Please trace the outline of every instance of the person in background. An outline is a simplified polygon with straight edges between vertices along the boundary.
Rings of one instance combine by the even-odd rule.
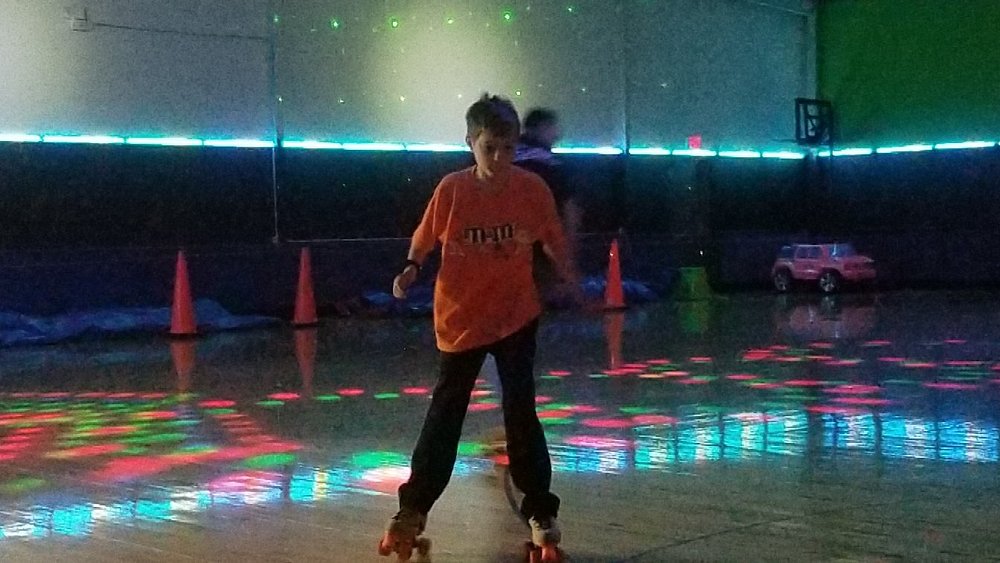
[[[571,263],[575,263],[576,255],[576,241],[582,219],[582,211],[575,201],[573,192],[561,163],[552,150],[555,144],[562,136],[557,112],[547,108],[533,108],[526,114],[514,161],[516,166],[538,174],[546,183],[553,194],[567,240],[567,258]],[[534,262],[536,283],[540,291],[548,302],[564,303],[574,301],[574,297],[561,290],[553,290],[553,278],[552,267],[540,249],[536,248]]]

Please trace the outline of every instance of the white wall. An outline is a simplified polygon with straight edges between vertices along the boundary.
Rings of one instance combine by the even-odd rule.
[[[633,145],[683,146],[687,135],[701,134],[708,146],[766,148],[793,136],[793,97],[811,95],[814,83],[808,18],[800,14],[802,0],[590,0],[566,1],[419,0],[0,0],[0,66],[6,75],[0,93],[0,132],[141,134],[269,138],[273,135],[268,53],[272,3],[279,14],[276,74],[285,138],[370,141],[462,142],[464,109],[484,90],[507,95],[523,110],[535,105],[552,106],[562,114],[567,144],[623,146],[627,132]],[[84,6],[92,22],[148,29],[144,31],[99,26],[89,32],[72,32],[64,11],[80,15]],[[501,16],[509,8],[510,22]]]
[[[273,135],[269,108],[267,50],[267,35],[267,0],[0,0],[0,61],[4,84],[0,91],[0,132],[61,133],[97,133],[131,135],[162,135],[227,136],[261,138]],[[72,32],[66,14],[82,16],[84,6],[92,23],[177,31],[183,34],[97,27],[88,32]],[[250,38],[220,37],[236,35]]]

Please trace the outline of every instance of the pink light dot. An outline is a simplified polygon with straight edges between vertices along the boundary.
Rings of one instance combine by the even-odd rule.
[[[959,383],[933,382],[923,383],[924,387],[933,389],[946,390],[975,390],[979,388],[979,386],[975,384]]]
[[[893,401],[886,399],[866,397],[838,397],[833,399],[833,402],[841,404],[875,406],[887,405],[892,403]]]
[[[626,449],[631,447],[631,443],[625,440],[596,436],[580,435],[566,438],[563,442],[566,444],[579,447],[584,447],[600,449]]]
[[[712,357],[702,356],[689,357],[689,361],[693,363],[710,363],[714,361]]]
[[[801,379],[797,380],[789,380],[784,382],[786,386],[799,387],[816,387],[823,386],[828,384],[828,382],[820,380]]]
[[[552,397],[541,395],[537,396],[535,400],[536,404],[543,404],[552,402]]]
[[[677,379],[675,383],[686,385],[702,385],[707,384],[710,382],[709,380],[692,378],[685,378],[683,379]]]
[[[637,425],[670,425],[678,423],[678,418],[663,415],[640,415],[632,418],[632,421]]]
[[[738,381],[751,380],[756,379],[757,376],[750,374],[734,374],[730,375],[726,375],[726,379]]]
[[[206,400],[198,403],[199,407],[208,409],[227,408],[232,407],[236,405],[235,401],[227,400]]]
[[[300,395],[296,393],[282,392],[284,393],[276,393],[268,395],[268,398],[275,400],[284,401],[288,401],[300,399]]]
[[[824,392],[834,394],[848,394],[852,395],[878,393],[882,391],[882,388],[877,386],[863,385],[841,385],[833,388],[824,389]]]
[[[551,370],[547,373],[551,376],[560,377],[565,377],[571,375],[571,371],[561,370]]]
[[[345,388],[336,392],[343,396],[359,396],[364,394],[366,392],[362,389],[358,388]]]
[[[403,393],[409,395],[422,395],[430,393],[430,389],[426,387],[407,387],[403,389]]]
[[[499,405],[495,403],[471,403],[468,408],[469,412],[480,412],[498,409]]]
[[[634,426],[634,423],[630,420],[618,418],[594,418],[592,419],[586,419],[581,422],[582,425],[593,428],[618,429],[630,428]]]
[[[660,358],[656,359],[652,359],[647,361],[646,363],[650,365],[663,365],[670,364],[672,360],[664,358],[663,358]]]

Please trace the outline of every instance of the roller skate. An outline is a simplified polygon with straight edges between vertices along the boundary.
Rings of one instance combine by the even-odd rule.
[[[388,556],[396,552],[399,562],[413,561],[413,563],[430,563],[430,553],[431,543],[428,538],[421,537],[426,523],[426,516],[414,510],[408,509],[400,509],[390,521],[384,534],[378,545],[378,553],[383,556]],[[414,554],[416,550],[416,557],[412,558]]]
[[[531,531],[532,540],[525,544],[527,559],[528,563],[563,563],[565,559],[562,550],[557,548],[562,536],[554,517],[532,517],[527,520]]]

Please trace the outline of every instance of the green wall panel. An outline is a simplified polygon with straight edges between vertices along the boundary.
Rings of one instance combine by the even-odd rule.
[[[1000,0],[825,0],[819,4],[817,38],[819,96],[833,101],[837,122],[837,144],[841,146],[868,144],[883,146],[898,143],[1000,139]]]

